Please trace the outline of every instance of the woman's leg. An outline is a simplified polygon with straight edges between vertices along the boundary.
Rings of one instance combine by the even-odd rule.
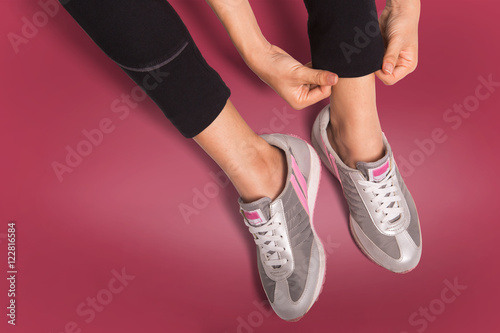
[[[286,160],[283,151],[272,146],[250,129],[231,103],[229,99],[226,105],[215,121],[199,134],[193,138],[218,164],[229,178],[245,202],[251,202],[267,196],[273,200],[277,197],[284,187],[287,173]]]
[[[304,0],[309,13],[308,29],[311,47],[313,67],[331,70],[339,75],[339,81],[332,89],[330,109],[331,121],[328,131],[329,141],[347,165],[355,168],[355,163],[361,161],[370,162],[375,161],[383,156],[382,132],[377,113],[375,90],[375,77],[372,73],[381,68],[384,52],[384,46],[382,37],[380,33],[376,8],[374,0]]]
[[[309,25],[313,63],[317,68],[330,70],[340,75],[337,85],[332,88],[331,102],[330,107],[321,111],[313,127],[313,143],[328,167],[340,180],[350,211],[349,224],[354,239],[365,254],[372,260],[383,267],[394,272],[403,273],[412,270],[419,262],[421,255],[421,238],[419,221],[414,202],[398,170],[389,144],[382,133],[377,113],[374,72],[381,69],[384,54],[383,41],[379,29],[374,0],[305,0],[310,14]]]
[[[357,162],[373,162],[378,160],[384,156],[383,136],[377,112],[375,86],[375,74],[369,74],[358,78],[339,78],[338,84],[332,88],[332,94],[330,98],[330,124],[327,129],[328,137],[332,146],[346,164],[354,169]]]
[[[190,138],[198,134],[214,120],[223,108],[230,95],[230,91],[218,74],[205,61],[181,19],[167,1],[149,0],[73,0],[61,1],[63,5],[93,41],[137,83],[160,108],[168,118],[184,136]]]
[[[274,199],[283,188],[285,175],[285,161],[282,151],[270,145],[252,131],[240,116],[229,100],[230,91],[219,76],[205,61],[180,18],[167,1],[136,0],[72,0],[64,4],[65,8],[102,50],[124,70],[156,103],[168,118],[186,138],[193,138],[213,158],[229,177],[244,201],[252,201],[265,196]]]
[[[207,65],[180,19],[165,0],[72,0],[65,6],[95,42],[137,82],[159,106],[165,114],[186,137],[192,137],[219,165],[229,177],[241,196],[239,203],[241,212],[257,246],[258,267],[263,286],[275,312],[285,320],[296,320],[307,312],[318,297],[324,280],[325,264],[325,253],[311,223],[319,183],[320,167],[316,153],[302,140],[289,136],[278,134],[259,137],[246,124],[228,99],[229,91],[217,73]]]

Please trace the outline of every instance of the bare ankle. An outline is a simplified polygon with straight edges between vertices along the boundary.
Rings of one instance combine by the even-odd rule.
[[[378,160],[384,156],[384,150],[382,134],[381,130],[373,129],[363,129],[359,128],[355,129],[343,129],[340,127],[336,127],[331,122],[327,128],[327,133],[329,141],[333,148],[345,164],[352,168],[356,168],[356,162],[373,162]]]
[[[330,107],[330,124],[327,129],[329,140],[335,150],[343,161],[350,167],[355,168],[356,163],[360,161],[367,162],[375,161],[381,158],[384,152],[382,133],[377,112],[376,100],[375,77],[372,73],[363,77],[351,78],[341,78],[337,84],[332,88],[331,102]]]
[[[248,164],[245,169],[240,169],[241,172],[236,173],[230,178],[235,186],[244,202],[251,202],[259,199],[263,197],[268,197],[273,200],[277,198],[282,191],[286,183],[287,165],[285,153],[281,150],[266,143],[267,147],[261,147],[252,163]]]

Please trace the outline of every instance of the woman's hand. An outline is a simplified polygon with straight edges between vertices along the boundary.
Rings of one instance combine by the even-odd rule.
[[[337,75],[328,71],[312,69],[310,63],[304,65],[300,63],[279,47],[270,44],[261,52],[256,52],[250,59],[246,60],[250,68],[265,82],[272,88],[295,109],[302,109],[330,96],[331,92],[331,86],[337,83],[338,79]]]
[[[382,70],[375,72],[378,78],[388,85],[394,84],[416,69],[418,61],[418,25],[420,14],[420,0],[387,0],[387,4],[382,13],[379,20],[381,32],[386,44],[386,50],[383,62]]]
[[[331,86],[337,82],[338,76],[326,71],[314,70],[308,66],[304,66],[280,48],[270,44],[262,34],[248,0],[206,0],[212,8],[228,32],[234,44],[246,63],[259,77],[271,87],[295,109],[302,109],[330,96],[331,92]]]

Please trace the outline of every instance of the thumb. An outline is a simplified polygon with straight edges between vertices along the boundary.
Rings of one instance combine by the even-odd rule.
[[[384,57],[383,62],[382,71],[386,74],[392,75],[396,65],[400,53],[402,49],[402,43],[395,39],[391,40],[390,40]]]
[[[319,86],[331,86],[336,84],[338,80],[338,76],[335,74],[328,71],[322,70],[317,70],[304,66],[302,66],[298,73],[298,78],[301,84],[311,84]]]

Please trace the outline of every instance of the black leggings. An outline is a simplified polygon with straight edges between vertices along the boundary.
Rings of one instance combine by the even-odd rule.
[[[179,16],[166,0],[60,0],[64,7],[83,29],[105,53],[121,67],[154,101],[178,130],[187,138],[195,136],[209,126],[222,110],[230,95],[230,91],[216,71],[207,64]],[[384,51],[383,41],[379,31],[374,0],[304,0],[309,14],[308,29],[311,47],[313,67],[333,71],[341,77],[356,77],[366,75],[381,68]]]

